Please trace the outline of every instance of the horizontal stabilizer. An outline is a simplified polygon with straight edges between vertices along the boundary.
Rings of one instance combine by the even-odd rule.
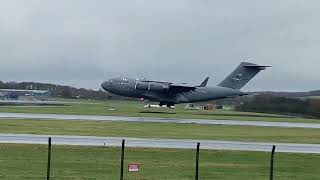
[[[261,70],[265,70],[267,67],[271,67],[272,66],[268,66],[254,65],[244,65],[244,67],[246,67],[251,68],[249,67],[253,68],[257,68]]]

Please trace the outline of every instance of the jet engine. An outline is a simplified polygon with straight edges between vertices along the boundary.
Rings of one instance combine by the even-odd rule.
[[[148,90],[149,86],[149,83],[147,82],[136,82],[135,87],[135,89],[140,90]]]
[[[170,87],[170,85],[166,83],[150,83],[149,86],[148,90],[151,91],[168,91]]]
[[[168,91],[170,87],[171,86],[167,83],[163,83],[149,82],[136,82],[135,89],[139,90],[150,91]]]

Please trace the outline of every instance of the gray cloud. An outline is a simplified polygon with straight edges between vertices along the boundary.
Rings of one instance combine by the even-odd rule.
[[[205,76],[211,76],[210,85],[218,83],[242,61],[246,60],[261,64],[273,65],[272,69],[265,71],[246,87],[245,90],[307,90],[320,89],[316,82],[320,76],[319,65],[320,25],[318,9],[320,2],[314,0],[304,1],[295,0],[279,1],[274,0],[265,2],[252,0],[238,1],[202,1],[180,0],[173,1],[165,0],[157,1],[139,0],[131,1],[127,0],[119,1],[86,1],[82,0],[66,1],[59,0],[55,1],[35,0],[26,1],[2,0],[0,4],[0,68],[1,80],[32,81],[52,82],[97,89],[102,80],[115,76],[147,77],[158,80],[171,80],[177,82],[199,83]]]

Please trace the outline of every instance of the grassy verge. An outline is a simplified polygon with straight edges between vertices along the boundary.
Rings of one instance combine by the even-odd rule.
[[[75,121],[51,120],[47,121],[29,120],[0,120],[0,133],[17,133],[36,134],[69,135],[80,135],[103,136],[125,137],[170,138],[206,139],[209,140],[229,140],[250,141],[273,142],[309,143],[320,143],[320,131],[317,129],[291,128],[258,127],[242,126],[205,125],[185,124],[160,123],[114,122]]]
[[[113,180],[119,178],[119,170],[120,148],[64,146],[53,146],[52,157],[52,179],[67,180],[73,179],[82,180],[94,179],[97,180],[108,179]],[[125,154],[125,179],[130,180],[138,179],[151,180],[157,179],[180,180],[185,180],[194,179],[194,151],[190,150],[162,149],[132,148],[127,148]],[[200,179],[252,180],[267,180],[269,171],[269,162],[270,154],[261,152],[220,151],[212,151],[202,150],[200,156]],[[0,179],[17,180],[36,180],[45,179],[46,175],[46,169],[47,151],[46,146],[36,145],[32,145],[0,144]],[[280,180],[298,180],[302,179],[307,180],[317,179],[320,175],[319,167],[320,155],[306,154],[294,154],[280,153],[276,154],[275,167],[275,179]],[[141,171],[137,173],[128,173],[126,164],[136,162],[141,163]]]
[[[270,114],[258,113],[242,112],[238,112],[230,110],[199,111],[189,110],[185,110],[182,105],[177,105],[177,109],[148,109],[143,107],[145,103],[133,101],[120,101],[98,102],[95,101],[91,103],[86,101],[84,102],[74,103],[70,103],[69,106],[53,107],[24,107],[0,106],[0,112],[9,112],[32,113],[61,114],[69,114],[92,115],[101,115],[122,116],[145,117],[179,118],[209,119],[241,120],[256,121],[278,121],[291,122],[320,123],[320,120],[314,119],[294,118],[290,118],[283,116]]]

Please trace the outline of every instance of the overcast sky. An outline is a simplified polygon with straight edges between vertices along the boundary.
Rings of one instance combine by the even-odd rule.
[[[253,79],[244,89],[251,91],[257,90],[302,91],[320,89],[320,10],[320,0],[270,0],[266,1],[248,0],[223,0],[219,1],[209,0],[93,0],[0,0],[0,81],[31,81],[48,82],[87,88],[98,89],[102,81],[111,77],[124,76],[162,80],[170,80],[176,82],[186,82],[192,84],[198,84],[207,76],[211,77],[209,84],[213,86],[222,80],[242,61],[248,61],[264,65],[272,65],[273,67],[263,72]]]

